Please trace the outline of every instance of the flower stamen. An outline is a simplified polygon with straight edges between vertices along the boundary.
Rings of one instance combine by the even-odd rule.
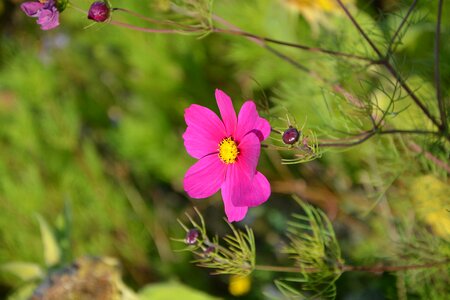
[[[235,163],[239,152],[236,142],[234,141],[232,137],[229,137],[224,139],[219,143],[218,147],[218,151],[219,151],[218,155],[222,162],[229,164]]]

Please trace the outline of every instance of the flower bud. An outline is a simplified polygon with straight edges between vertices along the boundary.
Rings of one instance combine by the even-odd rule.
[[[199,236],[199,231],[196,229],[190,229],[187,233],[185,239],[186,244],[190,245],[194,245],[197,241]]]
[[[286,130],[285,130],[282,136],[282,139],[285,144],[292,145],[296,143],[299,139],[300,135],[299,131],[295,128],[291,126]]]
[[[203,255],[203,256],[207,257],[211,255],[211,254],[215,252],[216,248],[214,246],[210,246],[204,250]]]
[[[88,14],[88,19],[92,20],[96,22],[103,22],[107,20],[109,18],[110,14],[110,9],[107,3],[106,3],[102,1],[97,1],[91,4]]]

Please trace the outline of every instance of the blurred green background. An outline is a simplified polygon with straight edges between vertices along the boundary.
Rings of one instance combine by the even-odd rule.
[[[340,135],[336,128],[354,132],[368,124],[360,114],[353,115],[329,86],[302,72],[245,38],[213,34],[203,37],[184,35],[160,35],[137,32],[104,23],[85,28],[90,24],[82,12],[70,7],[61,14],[61,26],[45,33],[18,9],[22,1],[2,0],[0,7],[0,264],[13,261],[43,262],[42,243],[36,214],[41,215],[53,228],[58,228],[65,203],[71,206],[72,234],[67,249],[71,250],[66,262],[87,255],[116,257],[122,265],[124,281],[136,291],[147,284],[175,280],[217,297],[233,298],[229,291],[229,276],[209,276],[210,271],[190,265],[191,255],[172,251],[179,247],[169,239],[185,235],[176,221],[196,205],[205,216],[210,232],[221,234],[227,231],[220,195],[199,201],[189,200],[182,189],[183,174],[193,162],[183,147],[184,109],[194,102],[217,111],[213,91],[218,87],[232,96],[236,109],[247,99],[253,99],[261,106],[267,102],[271,110],[261,112],[281,129],[287,127],[286,115],[295,117],[297,126],[303,125],[322,134]],[[288,215],[298,208],[289,195],[296,194],[322,208],[334,222],[346,260],[355,264],[374,264],[391,256],[399,236],[425,224],[434,236],[448,240],[450,223],[448,213],[450,192],[446,172],[408,147],[412,141],[444,161],[448,160],[448,145],[427,138],[382,136],[346,151],[329,151],[313,162],[290,166],[282,165],[279,151],[264,151],[258,168],[270,179],[273,195],[265,205],[251,209],[244,223],[252,225],[257,238],[258,261],[289,265],[289,259],[279,252]],[[335,11],[335,5],[310,8],[307,1],[255,0],[216,0],[213,7],[214,13],[252,33],[371,56],[370,52],[347,19]],[[431,111],[437,112],[433,91],[433,41],[437,1],[426,1],[418,7],[415,19],[398,50],[399,66],[423,96]],[[276,48],[312,69],[331,82],[339,82],[363,98],[382,96],[376,88],[381,77],[375,70],[356,62],[290,49]],[[427,299],[428,291],[409,289],[408,282],[393,275],[353,274],[344,275],[338,282],[338,299],[395,299],[402,294],[402,281],[413,298]],[[379,45],[386,45],[410,2],[386,1],[357,2],[358,18]],[[444,4],[441,60],[444,96],[448,101],[450,81],[450,16],[450,4]],[[272,283],[275,274],[261,272],[251,279],[252,287],[241,299],[264,299],[275,292]],[[120,6],[157,18],[165,17],[164,1],[112,1],[113,6]],[[406,124],[419,129],[430,128],[422,115],[412,106],[401,116],[390,120],[391,124]],[[16,278],[2,273],[0,280],[0,299],[21,285]],[[112,17],[143,26],[149,25],[116,12]],[[91,1],[77,0],[72,4],[86,11]],[[434,299],[445,299],[436,291]],[[445,287],[449,276],[441,282]]]

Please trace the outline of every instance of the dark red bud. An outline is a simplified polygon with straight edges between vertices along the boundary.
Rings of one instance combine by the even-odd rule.
[[[109,17],[110,13],[110,9],[106,3],[101,1],[97,1],[91,4],[88,14],[88,19],[92,20],[96,22],[102,22],[106,21]]]
[[[199,231],[196,229],[190,229],[187,233],[185,239],[186,244],[190,245],[194,245],[196,243],[199,236]]]
[[[214,251],[215,253],[216,248],[214,246],[210,246],[204,250],[203,255],[207,257],[211,255]]]
[[[300,135],[299,131],[295,128],[294,127],[290,127],[285,131],[284,132],[282,136],[282,139],[285,144],[293,145],[294,144],[299,140]]]

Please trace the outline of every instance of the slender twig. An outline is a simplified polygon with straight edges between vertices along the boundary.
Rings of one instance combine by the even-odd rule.
[[[312,47],[304,45],[282,41],[254,34],[240,30],[234,30],[215,28],[211,31],[215,32],[236,35],[244,36],[260,40],[267,43],[271,43],[303,50],[311,52],[315,52],[327,54],[337,56],[349,58],[366,61],[375,64],[379,62],[370,58],[365,57],[354,54],[347,53],[326,49],[318,47]]]
[[[377,134],[381,135],[396,134],[422,134],[429,135],[431,134],[436,135],[440,135],[440,132],[436,131],[418,130],[411,130],[395,129],[385,130],[374,128],[372,130],[363,132],[358,135],[363,137],[353,141],[345,142],[345,140],[349,141],[349,138],[335,140],[335,142],[331,142],[330,140],[320,140],[319,145],[321,147],[349,147],[361,144]]]
[[[318,47],[314,47],[283,41],[254,34],[241,30],[235,27],[235,29],[230,29],[212,28],[211,31],[220,33],[236,35],[244,36],[256,39],[262,42],[276,44],[280,45],[299,49],[311,52],[317,52],[337,56],[367,61],[373,63],[378,63],[375,60],[365,57],[354,54],[346,53],[322,48]],[[162,24],[173,25],[176,24],[172,22],[160,21],[146,17],[127,9],[119,8],[114,8],[114,10],[124,12],[132,15],[149,22],[157,24]],[[186,27],[189,31],[198,30],[197,28],[190,26],[177,25],[180,26]],[[146,30],[139,30],[142,31],[153,32]]]
[[[343,142],[325,143],[321,143],[319,142],[318,146],[321,147],[349,147],[361,144],[369,139],[377,133],[376,131],[372,131],[370,132],[369,132],[364,136],[360,139],[357,140],[353,142]]]
[[[432,122],[435,125],[439,128],[441,132],[445,131],[443,127],[430,112],[407,84],[406,82],[394,68],[388,60],[384,59],[380,51],[373,42],[368,36],[359,24],[346,7],[341,0],[336,0],[345,13],[349,19],[354,25],[355,27],[369,44],[379,57],[380,58],[380,62],[399,83],[405,91],[409,94],[413,101]],[[446,135],[445,138],[450,141],[450,136]]]
[[[373,42],[367,35],[359,24],[349,11],[345,5],[343,4],[341,0],[336,0],[347,16],[354,25],[355,27],[363,37],[369,44],[371,47],[376,53],[381,60],[383,57],[382,53],[381,52],[376,46]]]
[[[439,131],[435,131],[419,130],[406,130],[396,129],[392,129],[390,130],[381,130],[376,133],[381,134],[416,134],[435,135],[439,135],[440,133]]]
[[[408,265],[392,266],[361,266],[345,265],[337,266],[337,270],[342,272],[357,271],[373,273],[392,272],[409,270],[424,269],[437,267],[448,264],[450,260],[446,260],[442,261],[423,264]],[[311,268],[289,267],[280,266],[260,265],[255,265],[254,269],[258,271],[269,271],[273,272],[294,273],[313,273],[322,272],[324,269],[316,268]]]
[[[409,145],[411,150],[417,153],[422,154],[423,154],[425,158],[426,158],[432,162],[437,166],[443,169],[449,174],[450,174],[450,167],[446,162],[441,160],[429,152],[428,151],[424,151],[419,145],[413,142],[410,142]]]
[[[387,60],[383,64],[389,72],[399,83],[402,88],[406,91],[413,101],[422,111],[433,124],[442,130],[442,126],[441,125],[425,106],[405,81],[400,75]]]
[[[280,58],[289,63],[298,69],[307,73],[313,74],[313,73],[310,69],[284,54],[279,51],[268,45],[264,44],[263,47],[273,54]]]
[[[255,270],[260,271],[282,272],[289,273],[299,273],[303,271],[304,272],[312,272],[310,273],[320,272],[320,269],[316,268],[308,268],[288,267],[280,266],[260,265],[255,265],[254,268]]]
[[[185,30],[167,29],[158,29],[146,28],[125,23],[119,21],[111,20],[109,23],[116,26],[122,27],[133,30],[138,31],[150,33],[170,34],[191,33],[199,32],[199,30],[197,29],[188,30],[184,29]]]
[[[390,272],[421,269],[426,269],[440,266],[448,264],[449,260],[448,259],[443,261],[423,264],[410,265],[392,266],[355,266],[345,265],[341,267],[342,272],[351,271],[358,271],[374,273]]]
[[[271,131],[278,134],[281,134],[284,133],[276,129],[272,128],[271,127]]]
[[[163,20],[158,20],[151,18],[145,16],[130,10],[123,8],[112,8],[113,11],[121,12],[129,14],[140,19],[148,22],[153,24],[174,26],[186,29],[193,30],[198,29],[196,30],[200,29],[189,25],[186,25],[171,21]]]
[[[438,103],[439,109],[442,125],[444,132],[447,132],[448,126],[447,127],[446,111],[445,104],[442,97],[441,85],[440,72],[440,40],[441,24],[442,14],[443,0],[439,0],[438,6],[437,21],[435,34],[434,55],[434,75],[436,91],[436,96]]]
[[[296,68],[309,74],[312,74],[313,72],[305,66],[272,47],[262,42],[261,40],[247,36],[247,40],[248,39],[253,42],[264,48],[281,59],[285,61],[290,64]],[[232,29],[238,31],[242,31],[240,28],[224,19],[219,16],[213,14],[212,19],[219,23]]]
[[[396,39],[403,27],[406,23],[408,19],[415,7],[418,1],[419,0],[414,0],[412,4],[410,6],[406,14],[403,18],[401,22],[391,39],[387,49],[387,53],[386,56],[389,56],[389,54],[392,50],[393,45]]]

